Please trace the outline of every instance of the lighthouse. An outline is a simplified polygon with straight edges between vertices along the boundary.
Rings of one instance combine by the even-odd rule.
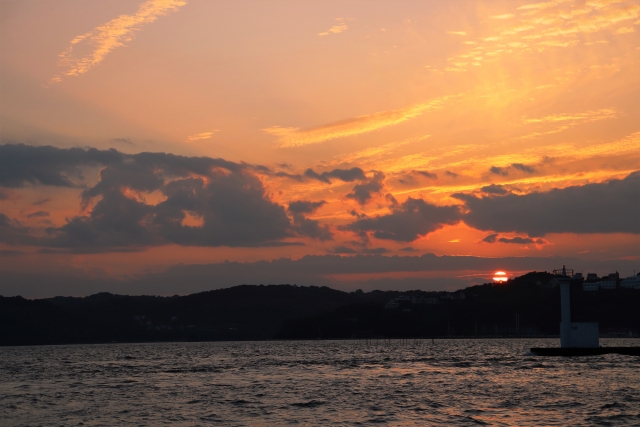
[[[561,348],[595,348],[599,347],[599,324],[596,322],[571,322],[571,285],[573,277],[573,270],[569,270],[569,272],[563,264],[562,270],[554,270],[555,278],[551,281],[559,285],[561,297],[561,321],[560,326]]]

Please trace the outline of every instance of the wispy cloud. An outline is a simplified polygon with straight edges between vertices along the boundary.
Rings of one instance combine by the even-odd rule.
[[[405,146],[411,143],[424,140],[430,137],[430,135],[425,135],[423,136],[411,138],[401,141],[394,142],[375,147],[369,147],[359,151],[336,156],[339,162],[350,163],[356,161],[360,161],[360,162],[382,157],[393,153],[401,147]]]
[[[549,125],[556,125],[550,129],[542,130],[529,133],[519,137],[514,138],[514,140],[522,140],[536,138],[561,132],[578,125],[582,124],[616,117],[616,111],[613,109],[601,109],[599,110],[587,111],[579,113],[563,113],[537,118],[525,118],[522,122],[526,125],[538,125],[542,126]]]
[[[338,24],[332,27],[326,31],[324,32],[319,33],[318,36],[326,36],[330,34],[337,34],[345,31],[349,28],[348,27],[345,22],[345,18],[336,18],[336,21],[338,21]]]
[[[586,122],[608,118],[612,118],[616,117],[616,111],[612,109],[600,109],[602,110],[588,111],[580,113],[564,113],[546,116],[544,117],[527,119],[523,120],[525,124],[540,123],[573,122]]]
[[[426,112],[441,109],[447,97],[443,97],[417,104],[401,109],[384,111],[348,119],[308,129],[275,126],[262,130],[266,133],[278,137],[279,147],[295,147],[318,143],[333,139],[356,135],[373,131],[389,126],[396,125],[419,116]]]
[[[495,29],[492,34],[486,34],[474,40],[465,40],[463,43],[473,46],[471,51],[448,58],[450,65],[445,70],[458,72],[468,70],[468,66],[478,66],[494,59],[496,55],[513,55],[519,53],[535,53],[547,49],[568,48],[578,45],[585,36],[598,33],[612,35],[629,34],[635,32],[634,26],[640,15],[640,3],[628,0],[556,0],[547,2],[535,3],[521,6],[512,12],[490,17],[504,21],[504,24]],[[463,31],[447,31],[448,34],[466,35]],[[582,43],[585,47],[589,43]]]
[[[186,141],[190,142],[209,139],[216,133],[220,131],[216,129],[213,130],[196,134],[189,136]]]
[[[135,32],[140,31],[143,25],[153,22],[159,17],[177,10],[186,4],[186,0],[148,0],[140,5],[136,13],[132,15],[122,15],[98,27],[87,33],[78,36],[71,40],[69,47],[59,55],[58,65],[67,69],[61,74],[53,77],[51,82],[59,82],[64,77],[75,76],[85,73],[98,64],[112,51],[117,48],[123,46],[134,38]],[[90,53],[83,56],[77,56],[73,50],[78,48],[91,49]]]
[[[448,31],[447,34],[456,35],[465,36],[467,33],[464,31]]]
[[[513,17],[516,15],[509,13],[505,13],[507,14],[495,15],[490,18],[497,19],[508,19]]]

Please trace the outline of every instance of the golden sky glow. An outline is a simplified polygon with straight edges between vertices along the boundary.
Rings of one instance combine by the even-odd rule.
[[[303,258],[307,255],[352,255],[414,256],[426,254],[490,257],[572,257],[578,260],[640,261],[640,235],[632,228],[583,224],[539,230],[535,224],[492,224],[489,200],[529,200],[525,196],[577,195],[621,182],[640,169],[640,2],[636,0],[471,1],[337,2],[212,2],[201,0],[30,1],[0,2],[1,144],[25,144],[32,147],[113,149],[125,156],[146,152],[184,156],[161,161],[129,157],[117,164],[97,161],[68,166],[52,185],[27,176],[22,182],[0,172],[0,213],[10,220],[12,233],[28,233],[29,239],[5,232],[0,251],[15,255],[10,268],[18,270],[33,263],[62,265],[107,278],[140,274],[173,265]],[[66,224],[93,221],[113,190],[148,213],[137,224],[150,235],[132,243],[105,243],[122,235],[108,232],[99,250],[63,243]],[[252,241],[250,226],[234,228],[238,242],[225,234],[226,226],[214,229],[222,243],[209,243],[196,232],[227,213],[203,209],[228,188],[263,197],[228,215],[230,220],[245,221],[244,210],[268,209],[280,234]],[[156,230],[178,224],[190,237],[185,241]],[[504,265],[486,269],[485,280],[489,280]],[[226,207],[240,201],[238,194],[224,199]],[[182,207],[158,211],[167,200]],[[202,190],[220,180],[230,187]],[[168,215],[165,223],[148,225],[162,215]],[[216,163],[208,169],[197,169],[202,161]],[[58,235],[58,243],[41,243]]]

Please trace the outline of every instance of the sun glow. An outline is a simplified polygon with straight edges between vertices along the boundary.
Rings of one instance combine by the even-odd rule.
[[[494,275],[493,279],[495,283],[501,283],[505,282],[509,280],[506,274],[506,272],[502,271],[498,271],[494,273]]]

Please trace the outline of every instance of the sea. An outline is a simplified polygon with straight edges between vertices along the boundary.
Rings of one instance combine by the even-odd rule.
[[[484,425],[507,426],[640,426],[640,357],[615,355],[584,357],[539,357],[528,352],[531,347],[557,346],[559,339],[494,339],[374,340],[165,343],[0,347],[0,422],[1,426],[272,426],[469,426]],[[640,346],[639,339],[601,339],[602,346]]]

